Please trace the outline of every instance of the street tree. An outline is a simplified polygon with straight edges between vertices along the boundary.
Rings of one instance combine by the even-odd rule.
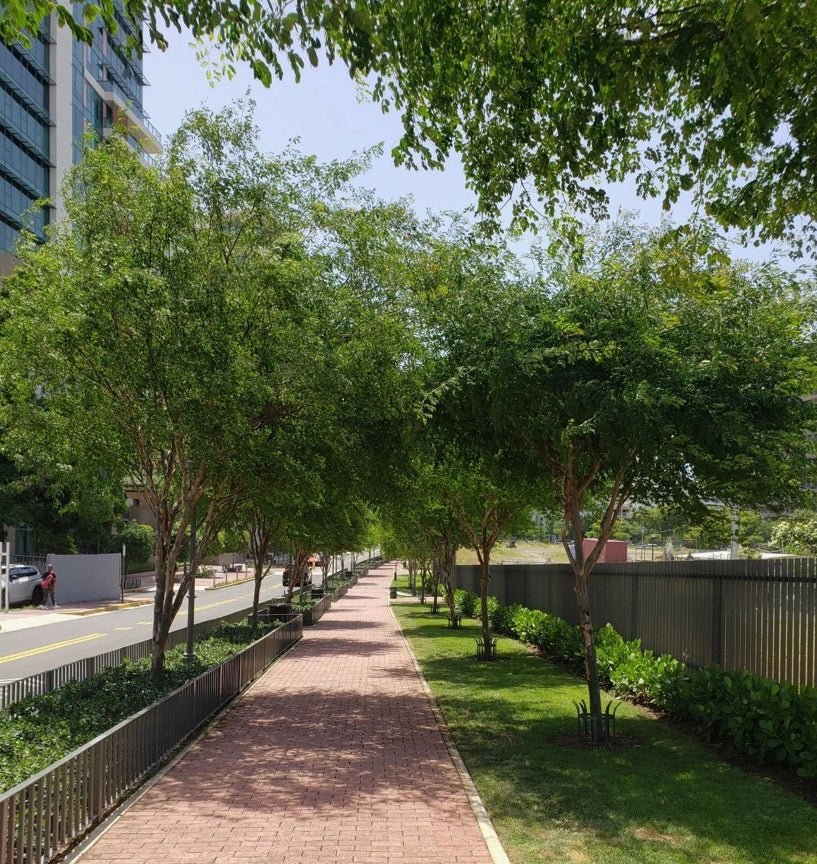
[[[419,499],[429,510],[418,519],[427,522],[441,561],[451,554],[449,547],[462,537],[474,548],[480,567],[480,615],[486,660],[492,657],[488,602],[491,553],[501,537],[529,524],[528,511],[534,500],[534,487],[522,471],[509,470],[504,454],[507,445],[495,435],[488,418],[476,408],[481,398],[482,374],[491,375],[475,347],[486,332],[497,333],[506,326],[505,306],[513,307],[525,278],[517,260],[499,239],[489,243],[476,237],[464,221],[456,220],[427,247],[421,275],[414,287],[422,365],[426,390],[422,429],[415,438],[416,478],[424,487]],[[539,493],[539,505],[548,496]]]
[[[3,340],[3,376],[15,400],[7,413],[8,447],[55,453],[66,464],[101,464],[110,474],[140,484],[156,520],[156,589],[152,640],[154,673],[161,674],[168,633],[204,552],[243,492],[243,454],[257,450],[304,397],[298,371],[307,367],[302,345],[303,311],[300,301],[315,277],[298,237],[305,210],[292,195],[298,184],[281,180],[309,170],[309,162],[292,156],[274,160],[258,152],[250,110],[235,105],[218,114],[193,112],[171,141],[164,162],[147,167],[124,141],[115,137],[90,150],[73,171],[65,194],[68,219],[44,245],[21,249],[22,264],[5,283],[8,294]],[[177,564],[195,513],[198,520],[195,549],[183,580],[176,586]]]
[[[610,232],[585,235],[583,246],[553,244],[550,268],[509,301],[498,296],[491,306],[498,315],[480,330],[460,331],[461,343],[451,350],[470,371],[455,394],[459,410],[493,432],[493,446],[510,469],[545,482],[562,515],[561,535],[574,573],[595,741],[604,733],[588,579],[627,501],[649,501],[701,513],[707,501],[716,498],[728,505],[784,505],[797,500],[813,470],[808,458],[815,421],[814,404],[802,397],[815,388],[814,301],[812,287],[770,266],[753,268],[731,263],[718,246],[682,243],[673,231],[649,231],[624,221]],[[589,500],[606,501],[595,542],[586,550],[582,511]]]
[[[253,565],[254,590],[251,617],[251,627],[256,630],[261,587],[264,579],[271,570],[271,553],[280,547],[280,539],[283,533],[282,529],[283,517],[272,509],[267,510],[258,504],[248,504],[237,509],[237,514],[246,533],[247,546]]]
[[[317,277],[297,300],[305,325],[300,338],[305,355],[298,369],[305,396],[258,452],[245,451],[243,474],[248,477],[243,513],[253,511],[252,525],[275,523],[282,546],[292,552],[292,574],[301,574],[311,553],[321,551],[326,565],[334,554],[362,548],[371,509],[388,496],[392,476],[403,457],[404,428],[416,414],[421,397],[419,378],[411,361],[413,334],[407,324],[403,286],[416,221],[405,205],[379,202],[368,192],[356,192],[334,202],[305,189],[301,182],[296,195],[309,203],[309,223],[304,230],[304,246]],[[290,578],[290,600],[297,580]],[[346,175],[334,181],[342,186]]]
[[[817,519],[813,511],[803,510],[789,516],[781,518],[775,523],[771,533],[770,542],[773,547],[791,554],[802,555],[817,555]]]
[[[452,489],[454,504],[461,530],[476,554],[480,569],[480,618],[485,660],[493,660],[493,651],[488,604],[491,573],[490,560],[494,548],[502,537],[514,533],[514,526],[528,524],[529,500],[525,483],[519,478],[508,476],[497,479],[494,460],[481,460],[475,455],[467,458],[467,464],[462,465]]]
[[[430,450],[416,453],[411,468],[401,479],[401,492],[384,509],[383,513],[387,526],[387,553],[411,562],[428,561],[433,581],[433,611],[437,612],[437,599],[441,585],[450,615],[455,613],[452,573],[457,549],[466,544],[469,538],[463,529],[456,503],[454,475],[446,470],[447,466],[434,458]],[[424,581],[420,589],[423,598],[425,585]],[[413,575],[410,568],[410,583]]]
[[[92,465],[84,467],[60,463],[50,454],[37,454],[26,449],[0,456],[0,512],[5,525],[24,526],[30,531],[34,546],[30,548],[31,553],[42,556],[49,552],[69,554],[79,551],[92,553],[109,550],[107,541],[113,528],[120,525],[125,509],[125,502],[120,478]]]
[[[538,223],[539,210],[554,213],[560,196],[599,215],[608,201],[602,183],[634,176],[641,196],[661,195],[667,207],[686,191],[723,224],[736,226],[765,240],[805,227],[812,243],[817,199],[814,117],[817,88],[817,17],[799,0],[712,0],[691,4],[673,0],[649,7],[624,0],[565,0],[556,6],[535,0],[465,5],[457,0],[321,0],[293,5],[252,0],[126,0],[123,10],[135,22],[145,21],[149,40],[164,48],[166,30],[185,28],[215,48],[228,75],[243,62],[267,85],[290,69],[297,80],[305,66],[340,59],[353,75],[370,82],[371,98],[402,115],[403,137],[394,152],[398,161],[413,166],[440,167],[454,150],[460,154],[468,185],[477,192],[480,210],[492,219],[512,196],[518,225]],[[97,15],[110,29],[118,26],[115,0],[84,6],[79,19],[57,0],[7,0],[0,15],[0,37],[9,42],[35,33],[43,16],[52,12],[89,42]]]

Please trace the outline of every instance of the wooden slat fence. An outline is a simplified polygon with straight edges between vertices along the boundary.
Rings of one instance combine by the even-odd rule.
[[[817,686],[817,558],[781,558],[752,561],[707,560],[596,565],[590,577],[591,607],[596,627],[610,622],[625,639],[641,638],[643,647],[659,654],[671,654],[693,667],[716,663],[726,670],[741,669],[767,678]],[[561,617],[571,623],[579,622],[572,572],[568,565],[493,565],[489,592],[505,605],[516,603]],[[479,593],[479,567],[457,565],[454,576],[456,587]]]

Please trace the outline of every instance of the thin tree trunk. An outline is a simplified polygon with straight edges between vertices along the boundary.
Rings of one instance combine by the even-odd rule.
[[[456,611],[454,597],[454,590],[451,581],[451,575],[453,567],[455,553],[453,540],[449,534],[445,533],[441,545],[440,565],[442,576],[443,589],[450,616],[453,618]]]
[[[603,722],[601,692],[595,641],[595,634],[590,606],[588,582],[590,573],[601,555],[602,550],[611,533],[630,488],[624,480],[627,468],[632,462],[637,453],[633,450],[627,463],[614,478],[610,498],[601,522],[601,529],[594,547],[586,558],[584,552],[584,535],[581,519],[582,496],[595,477],[598,466],[594,467],[580,482],[572,473],[572,461],[568,465],[563,482],[563,492],[565,508],[561,537],[573,570],[585,659],[585,674],[587,679],[592,741],[599,744],[605,740],[609,731]],[[573,529],[573,554],[571,555],[567,538],[569,529]]]
[[[436,615],[439,611],[439,598],[441,578],[441,564],[438,558],[433,558],[431,564],[431,569],[433,581],[433,590],[432,613]]]
[[[491,660],[493,656],[491,641],[490,623],[487,602],[490,579],[490,566],[488,556],[480,555],[481,574],[480,581],[480,617],[481,621],[482,637],[484,645],[484,656],[485,660]]]
[[[258,571],[256,570],[254,585],[253,603],[252,607],[251,628],[253,632],[257,629],[258,621],[258,609],[260,598],[261,584],[263,577],[259,580],[258,575]]]
[[[575,589],[578,601],[580,625],[584,647],[585,661],[585,672],[588,685],[589,709],[591,724],[591,735],[594,743],[601,743],[606,737],[606,732],[602,720],[602,704],[595,641],[595,635],[589,600],[588,581],[586,573],[576,573],[576,580]]]

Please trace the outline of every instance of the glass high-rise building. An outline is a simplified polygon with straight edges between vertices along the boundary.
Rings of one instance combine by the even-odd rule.
[[[143,89],[148,83],[143,76],[141,53],[125,51],[127,40],[139,35],[121,14],[117,34],[112,34],[96,21],[92,26],[95,40],[90,44],[76,41],[67,27],[58,28],[53,20],[45,22],[30,47],[0,45],[0,277],[15,265],[13,253],[20,229],[25,226],[44,239],[47,224],[63,217],[59,192],[66,170],[80,158],[88,130],[103,138],[116,127],[125,128],[133,145],[148,157],[162,152],[160,137],[143,110]],[[30,212],[33,202],[48,198],[49,204]],[[82,4],[74,4],[74,15],[82,21]]]

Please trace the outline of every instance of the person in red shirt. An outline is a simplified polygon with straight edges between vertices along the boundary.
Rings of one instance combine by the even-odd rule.
[[[55,595],[57,579],[52,565],[49,564],[42,581],[43,595],[43,603],[42,608],[47,608],[49,605],[54,608],[58,608]]]

